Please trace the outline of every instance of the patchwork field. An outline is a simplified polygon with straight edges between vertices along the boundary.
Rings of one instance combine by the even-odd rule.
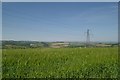
[[[117,67],[118,61],[118,48],[61,48],[57,49],[51,48],[42,48],[40,49],[3,49],[2,58],[2,64],[3,74],[2,72],[3,78],[43,78],[49,77],[52,78],[74,78],[116,78],[118,74],[118,65]]]

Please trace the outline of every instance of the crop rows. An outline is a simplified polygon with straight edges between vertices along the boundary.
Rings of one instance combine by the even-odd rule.
[[[2,54],[3,57],[2,62],[3,78],[50,78],[73,78],[116,78],[118,74],[118,65],[117,67],[118,61],[118,49],[116,48],[62,48],[58,49],[48,48],[43,48],[39,49],[4,49]]]

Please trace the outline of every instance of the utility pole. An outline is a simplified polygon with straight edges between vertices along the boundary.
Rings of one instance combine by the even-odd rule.
[[[87,34],[86,43],[86,47],[90,47],[90,36],[89,29],[87,29]]]

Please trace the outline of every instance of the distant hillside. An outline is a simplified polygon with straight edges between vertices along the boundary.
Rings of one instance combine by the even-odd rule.
[[[3,40],[2,43],[0,40],[0,49],[2,46],[3,49],[16,48],[14,49],[19,48],[23,49],[28,48],[63,48],[64,47],[75,48],[79,47],[77,48],[86,47],[86,43],[84,42],[46,42],[32,41],[13,41],[11,40],[7,41]],[[91,42],[90,47],[115,47],[116,46],[117,48],[118,44],[119,43],[108,43],[102,42],[104,43],[100,42],[99,43],[97,42]]]
[[[46,42],[42,42],[32,41],[2,41],[2,48],[30,48],[43,47],[48,47],[49,45],[50,44]]]

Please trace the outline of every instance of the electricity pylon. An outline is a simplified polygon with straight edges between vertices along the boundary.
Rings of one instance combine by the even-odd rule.
[[[90,35],[89,31],[91,30],[87,29],[87,34],[86,43],[86,47],[90,47]]]

